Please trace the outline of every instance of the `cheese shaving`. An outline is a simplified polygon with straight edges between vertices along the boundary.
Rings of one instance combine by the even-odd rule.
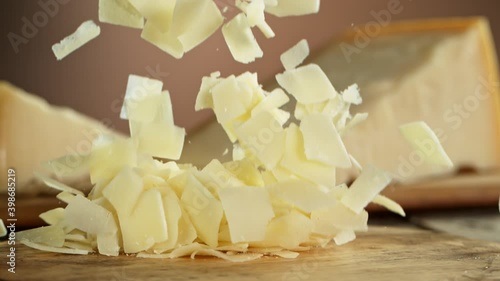
[[[438,138],[432,130],[425,122],[420,121],[418,122],[414,122],[403,125],[400,128],[401,133],[410,144],[415,150],[421,152],[424,156],[426,163],[430,164],[443,166],[449,168],[453,167],[453,163],[444,150],[444,149],[440,143]]]
[[[290,70],[295,68],[301,64],[307,57],[309,54],[309,46],[306,40],[304,39],[300,41],[296,44],[296,45],[285,52],[280,56],[280,59],[285,69],[286,70]]]
[[[57,60],[61,60],[93,39],[97,37],[100,33],[100,27],[90,20],[83,23],[79,26],[75,32],[62,40],[58,43],[53,45],[52,48],[53,52],[57,59]]]

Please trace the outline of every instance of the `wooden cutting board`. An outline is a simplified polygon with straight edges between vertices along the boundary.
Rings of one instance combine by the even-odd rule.
[[[16,251],[17,262],[15,275],[7,272],[5,260],[6,242],[0,243],[1,257],[1,268],[0,275],[2,280],[110,280],[114,281],[143,280],[265,280],[374,280],[500,280],[500,243],[476,241],[449,235],[436,233],[411,227],[371,227],[369,232],[361,235],[352,243],[342,246],[329,245],[326,249],[318,249],[303,253],[296,259],[287,259],[267,257],[254,261],[243,263],[233,263],[214,258],[198,258],[194,260],[187,258],[172,260],[150,259],[142,259],[131,256],[108,257],[96,255],[74,256],[42,252],[18,245]]]

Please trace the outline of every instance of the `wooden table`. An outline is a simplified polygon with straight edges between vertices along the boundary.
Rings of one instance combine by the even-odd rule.
[[[300,280],[340,280],[344,281],[355,280],[454,280],[500,280],[500,243],[488,242],[467,239],[420,229],[413,226],[370,227],[369,233],[360,234],[357,240],[344,246],[329,245],[326,249],[318,249],[303,253],[297,258],[292,260],[272,257],[266,257],[255,261],[243,263],[233,263],[214,258],[198,258],[194,260],[187,258],[172,260],[142,259],[131,256],[108,257],[96,255],[74,256],[42,252],[18,245],[16,251],[16,274],[7,273],[5,258],[7,246],[5,241],[0,243],[1,257],[0,280],[110,280],[114,281],[143,280]]]

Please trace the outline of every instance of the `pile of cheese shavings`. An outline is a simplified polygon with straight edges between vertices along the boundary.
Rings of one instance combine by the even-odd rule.
[[[391,181],[391,175],[374,167],[361,168],[346,150],[341,138],[351,128],[366,118],[366,114],[351,116],[349,106],[362,102],[355,84],[339,94],[316,64],[298,66],[308,54],[307,43],[302,42],[281,56],[287,71],[276,76],[279,84],[298,101],[295,115],[297,122],[290,122],[290,113],[279,108],[289,101],[289,97],[281,87],[266,93],[258,83],[257,75],[248,72],[223,78],[217,73],[203,78],[196,104],[196,109],[211,108],[234,144],[233,161],[222,163],[215,159],[201,169],[188,164],[161,161],[157,158],[178,159],[184,143],[184,129],[175,126],[168,91],[162,91],[162,82],[142,77],[130,75],[121,117],[130,121],[131,139],[117,139],[105,135],[94,141],[90,155],[84,156],[94,187],[88,196],[53,179],[38,175],[48,185],[61,191],[56,197],[67,203],[66,208],[57,208],[39,215],[49,226],[21,232],[17,236],[21,242],[36,249],[71,254],[85,254],[93,252],[113,256],[124,253],[146,258],[174,258],[186,256],[214,256],[236,262],[252,260],[265,255],[294,258],[302,251],[315,247],[324,247],[332,240],[339,245],[351,242],[359,231],[367,231],[368,214],[364,209],[371,201],[403,216],[405,211],[395,202],[379,194]],[[335,183],[336,168],[348,168],[355,164],[363,171],[351,186]],[[424,123],[417,122],[404,127],[404,135],[411,140],[413,134],[418,138],[433,134]],[[447,157],[439,143],[434,143],[437,148],[429,162],[446,162]],[[52,166],[64,165],[64,157],[51,161]]]
[[[225,1],[240,11],[236,16],[224,24],[225,19],[218,5],[222,0],[99,0],[99,20],[102,22],[134,28],[142,29],[141,37],[177,59],[182,58],[184,54],[199,45],[213,34],[222,26],[222,33],[231,53],[236,61],[243,63],[249,63],[264,55],[256,40],[252,31],[252,27],[257,27],[267,39],[276,36],[265,20],[265,12],[279,17],[290,16],[297,16],[318,13],[320,5],[320,0],[234,0]],[[224,6],[223,11],[227,10],[228,6]]]

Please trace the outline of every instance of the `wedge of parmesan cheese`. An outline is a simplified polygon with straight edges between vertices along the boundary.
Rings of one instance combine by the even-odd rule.
[[[81,24],[74,33],[68,36],[62,40],[58,43],[54,44],[52,47],[53,52],[57,59],[57,60],[61,60],[93,39],[97,37],[100,33],[100,27],[96,25],[93,21],[89,20]]]
[[[14,168],[19,176],[16,179],[16,195],[34,194],[48,191],[39,180],[34,177],[34,172],[44,170],[42,163],[50,159],[60,158],[56,161],[48,162],[49,170],[65,183],[78,188],[88,188],[89,184],[88,178],[87,156],[90,152],[93,140],[102,135],[113,135],[121,139],[123,137],[109,129],[98,121],[66,108],[51,106],[44,100],[28,93],[6,82],[0,82],[0,119],[2,131],[10,133],[0,133],[0,151],[1,157],[0,166],[5,172],[9,168]],[[7,173],[2,173],[0,177],[0,182],[7,187]],[[33,145],[33,140],[37,140],[37,145]],[[7,189],[2,189],[0,192],[7,192]],[[43,143],[43,150],[39,147]],[[58,158],[64,155],[68,157]]]
[[[368,35],[362,26],[336,38],[314,58],[313,62],[321,66],[329,78],[341,89],[355,83],[359,86],[363,104],[352,108],[354,112],[366,112],[371,115],[365,122],[345,133],[344,139],[347,149],[363,166],[373,163],[394,175],[399,181],[416,180],[435,175],[447,174],[456,170],[447,168],[449,161],[445,159],[446,165],[425,165],[426,158],[422,151],[425,147],[415,149],[402,139],[398,128],[405,123],[421,120],[426,122],[439,140],[457,169],[462,166],[473,167],[481,171],[500,167],[500,146],[499,137],[500,127],[499,86],[497,60],[487,20],[483,18],[454,18],[401,22],[393,22],[386,26],[374,37]],[[355,171],[339,171],[338,175],[341,182],[357,175]]]

